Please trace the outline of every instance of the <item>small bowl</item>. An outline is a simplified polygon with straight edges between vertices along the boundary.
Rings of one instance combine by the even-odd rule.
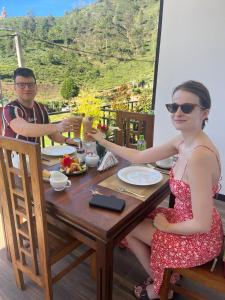
[[[97,167],[99,160],[99,156],[94,153],[90,153],[86,155],[85,160],[87,166],[90,167]]]
[[[156,165],[161,168],[168,169],[170,169],[172,167],[173,163],[173,158],[171,157],[158,161],[156,161]]]

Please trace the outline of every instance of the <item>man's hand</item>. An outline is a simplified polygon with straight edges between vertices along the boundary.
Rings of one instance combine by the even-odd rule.
[[[69,145],[78,147],[79,145],[79,143],[74,141],[74,139],[68,138],[66,138],[65,141],[65,143]]]
[[[66,132],[70,132],[74,131],[74,127],[75,129],[76,127],[72,121],[71,119],[66,119],[62,121],[61,122],[56,124],[57,130],[59,133]]]

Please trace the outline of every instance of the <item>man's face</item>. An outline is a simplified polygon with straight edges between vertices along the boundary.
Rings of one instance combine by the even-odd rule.
[[[33,77],[29,77],[17,76],[15,80],[14,87],[15,94],[16,94],[19,100],[25,104],[31,104],[35,97],[37,92],[37,87],[35,81]]]

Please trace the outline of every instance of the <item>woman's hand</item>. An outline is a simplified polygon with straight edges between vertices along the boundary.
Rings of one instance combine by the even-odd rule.
[[[165,232],[169,232],[169,227],[170,223],[169,223],[164,215],[165,214],[160,213],[156,215],[153,221],[153,223],[154,227],[155,227],[161,231]]]
[[[93,138],[101,144],[101,141],[104,140],[105,136],[104,133],[101,132],[93,128],[91,132],[88,132],[86,133],[88,137],[92,137]]]

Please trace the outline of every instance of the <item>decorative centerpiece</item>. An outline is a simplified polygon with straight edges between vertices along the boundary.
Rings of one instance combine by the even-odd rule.
[[[78,158],[76,157],[71,157],[68,155],[64,155],[64,157],[60,159],[60,171],[65,174],[68,175],[75,175],[80,174],[86,171],[87,168],[85,164],[83,165],[80,164]]]

